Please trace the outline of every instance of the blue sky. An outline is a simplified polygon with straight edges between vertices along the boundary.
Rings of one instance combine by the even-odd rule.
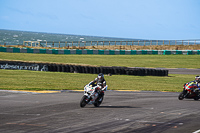
[[[163,40],[192,39],[200,39],[200,0],[0,0],[0,29],[30,31],[54,33],[59,33],[79,35],[85,35],[123,38]]]

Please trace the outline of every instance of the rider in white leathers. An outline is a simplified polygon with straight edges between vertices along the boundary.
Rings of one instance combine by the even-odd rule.
[[[104,91],[106,91],[106,82],[104,78],[104,75],[101,73],[99,73],[97,77],[96,79],[95,77],[94,81],[92,81],[88,84],[91,86],[99,86],[100,87],[100,91],[96,90],[94,91],[100,94],[99,95],[103,96],[104,95]]]

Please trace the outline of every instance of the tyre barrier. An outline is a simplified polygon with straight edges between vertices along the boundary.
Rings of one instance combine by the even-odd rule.
[[[103,66],[99,67],[88,66],[72,65],[62,65],[52,64],[48,64],[48,71],[58,72],[62,72],[79,73],[97,74],[101,73],[105,74],[118,75],[127,75],[144,76],[168,76],[168,70],[157,69],[147,68],[137,68],[119,67],[107,67]]]
[[[147,68],[137,68],[121,67],[111,66],[113,67],[99,66],[101,67],[89,66],[74,65],[62,64],[49,63],[31,62],[13,61],[7,61],[3,60],[5,61],[0,61],[0,69],[13,69],[26,70],[43,71],[60,72],[79,73],[98,74],[100,73],[112,75],[126,75],[145,76],[168,76],[168,70],[157,69]]]

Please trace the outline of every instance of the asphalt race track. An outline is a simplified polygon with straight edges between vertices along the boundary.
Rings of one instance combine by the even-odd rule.
[[[180,68],[164,68],[165,71],[165,69],[170,71],[167,73],[172,74],[189,74],[200,75],[200,69],[194,69]]]
[[[84,92],[66,91],[60,93],[46,94],[28,93],[5,91],[0,91],[0,132],[3,133],[53,133],[62,132],[77,133],[82,132],[107,133],[111,132],[120,133],[129,133],[127,132],[136,133],[191,133],[200,130],[200,108],[199,110],[200,101],[195,101],[191,99],[178,100],[179,93],[166,92],[128,91],[107,91],[105,95],[104,100],[100,107],[97,108],[92,105],[86,105],[85,109],[79,106],[80,100]]]

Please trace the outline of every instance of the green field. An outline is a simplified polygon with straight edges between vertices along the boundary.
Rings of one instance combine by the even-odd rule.
[[[137,67],[142,67],[161,68],[198,68],[200,67],[200,63],[198,60],[200,59],[200,55],[63,55],[43,54],[37,54],[17,53],[6,53],[0,52],[0,59],[11,60],[33,61],[49,62],[66,63],[85,64],[89,65],[106,66],[116,66]]]
[[[0,60],[11,60],[34,61],[48,62],[84,64],[102,66],[115,66],[138,67],[148,67],[155,68],[159,67],[170,68],[199,68],[200,63],[198,62],[200,55],[59,55],[37,54],[8,53],[0,53]],[[0,89],[28,90],[64,90],[66,89],[71,90],[75,89],[82,90],[85,84],[89,83],[92,80],[98,75],[94,74],[85,74],[73,73],[51,72],[30,71],[24,70],[4,70],[0,69]],[[109,87],[107,88],[110,90],[142,90],[163,91],[167,91],[180,92],[184,83],[189,81],[194,80],[195,75],[189,75],[169,74],[169,77],[147,76],[137,76],[121,75],[105,76],[105,78]]]
[[[85,85],[95,78],[96,78],[97,74],[85,74],[73,73],[51,72],[32,71],[22,70],[4,70],[0,69],[1,76],[0,77],[0,89],[29,90],[74,90],[74,89],[78,90],[82,90],[84,86]],[[105,74],[105,78],[109,87],[107,88],[110,90],[142,90],[163,91],[172,91],[177,92],[182,90],[182,84],[188,81],[193,80],[195,75],[185,75],[171,74],[167,77],[147,76],[136,76],[120,75],[106,76]]]

